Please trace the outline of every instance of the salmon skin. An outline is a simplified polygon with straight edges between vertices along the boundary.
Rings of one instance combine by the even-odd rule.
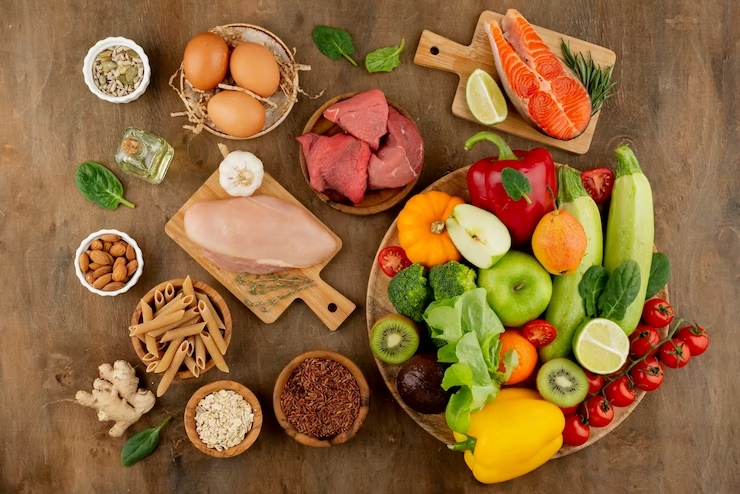
[[[531,125],[547,135],[560,140],[570,140],[576,138],[586,130],[590,121],[592,108],[590,98],[587,91],[582,84],[555,54],[548,47],[522,15],[514,9],[509,9],[504,17],[500,26],[494,20],[486,26],[500,80],[509,98],[523,118]]]

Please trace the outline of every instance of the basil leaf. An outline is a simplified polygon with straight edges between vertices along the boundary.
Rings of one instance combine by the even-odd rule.
[[[160,430],[172,417],[168,415],[157,427],[143,430],[130,438],[125,444],[121,452],[121,464],[126,467],[131,466],[151,453],[157,446],[159,442],[159,434]]]
[[[79,191],[87,200],[96,204],[106,209],[115,210],[120,202],[121,203],[131,208],[136,206],[123,198],[123,188],[120,181],[112,172],[102,165],[95,162],[88,161],[80,164],[75,174],[75,183]]]
[[[649,279],[647,287],[646,299],[652,298],[654,296],[666,285],[670,277],[671,271],[671,263],[666,254],[658,252],[659,253],[653,253]]]
[[[518,170],[507,167],[502,170],[501,175],[502,184],[507,194],[512,200],[517,201],[523,197],[529,205],[532,202],[526,194],[531,193],[532,189],[531,184],[526,176]]]
[[[341,29],[323,25],[316,25],[312,32],[312,37],[319,51],[330,59],[338,60],[344,57],[357,68],[357,63],[350,57],[354,52],[354,47],[350,36],[348,32]]]
[[[619,265],[611,274],[603,292],[598,301],[598,309],[601,317],[615,321],[619,321],[624,318],[627,309],[634,300],[639,292],[640,286],[640,269],[637,262],[630,259]]]
[[[365,66],[369,73],[380,72],[390,72],[401,64],[400,55],[405,45],[405,39],[402,39],[400,46],[387,47],[378,49],[368,54],[365,59]]]
[[[584,301],[586,317],[592,318],[596,316],[596,309],[597,303],[607,283],[609,276],[605,269],[601,266],[591,266],[585,273],[579,284],[578,289],[580,295]]]

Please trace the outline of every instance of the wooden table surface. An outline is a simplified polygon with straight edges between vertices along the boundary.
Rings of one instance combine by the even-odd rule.
[[[727,493],[740,491],[740,377],[737,303],[740,292],[739,65],[740,9],[735,1],[620,2],[558,1],[314,2],[301,1],[207,2],[19,2],[4,0],[0,4],[0,272],[2,276],[0,360],[0,492],[156,492],[614,492]],[[368,275],[378,243],[400,208],[370,217],[352,217],[329,208],[315,197],[300,174],[295,136],[322,101],[344,92],[379,88],[413,114],[426,143],[426,160],[418,190],[446,173],[494,152],[489,145],[465,153],[462,142],[483,127],[454,117],[450,111],[457,76],[415,66],[411,60],[423,28],[467,45],[481,10],[503,11],[513,5],[534,23],[611,48],[617,53],[618,96],[605,104],[590,152],[581,157],[552,149],[555,159],[581,169],[613,164],[612,151],[621,142],[631,143],[655,192],[656,244],[672,258],[671,298],[679,313],[707,327],[713,340],[707,353],[680,371],[667,370],[666,382],[608,437],[580,453],[550,462],[531,474],[499,486],[484,487],[473,479],[460,454],[450,452],[413,422],[392,399],[380,377],[367,344],[364,305]],[[251,22],[276,32],[312,70],[302,74],[301,85],[309,93],[325,92],[318,100],[302,97],[279,129],[257,140],[226,144],[258,154],[268,171],[344,240],[344,249],[322,272],[323,278],[359,305],[338,332],[329,332],[300,300],[274,324],[264,325],[164,234],[164,224],[215,169],[221,160],[214,135],[192,136],[168,113],[180,110],[180,101],[167,84],[190,37],[211,27],[232,22]],[[199,381],[177,382],[152,410],[121,439],[107,437],[108,424],[97,422],[94,412],[71,401],[76,390],[89,390],[100,363],[122,359],[137,362],[125,328],[139,297],[157,283],[188,274],[215,287],[230,304],[235,331],[228,357],[231,378],[253,389],[265,408],[264,430],[253,448],[235,459],[219,460],[202,455],[187,441],[182,420],[185,402],[199,386],[226,376],[213,370]],[[350,443],[326,451],[303,447],[283,433],[270,409],[272,388],[281,368],[295,355],[311,349],[333,349],[356,361],[369,381],[374,398],[366,425]],[[79,284],[72,267],[73,254],[82,238],[101,228],[116,228],[131,234],[143,249],[146,265],[142,279],[129,293],[113,298],[96,297]],[[89,92],[80,73],[85,52],[98,40],[114,34],[132,38],[145,48],[153,68],[152,84],[140,99],[124,106],[103,102]],[[120,173],[111,160],[123,130],[132,124],[164,136],[177,151],[165,181],[156,187]],[[390,74],[375,74],[320,55],[310,37],[314,24],[341,26],[352,34],[359,62],[373,49],[407,40],[400,67]],[[135,208],[107,211],[85,201],[73,185],[74,170],[85,159],[113,166]],[[167,413],[173,415],[154,454],[130,469],[119,466],[120,448],[131,433],[157,424]],[[532,143],[509,137],[512,147],[527,149]]]

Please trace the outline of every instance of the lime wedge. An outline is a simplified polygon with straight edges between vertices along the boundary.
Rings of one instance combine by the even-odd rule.
[[[576,358],[583,367],[596,374],[609,374],[618,370],[626,362],[630,345],[629,340],[619,325],[607,319],[597,318],[587,322],[576,331],[573,341],[573,350]]]
[[[494,125],[502,122],[506,119],[508,112],[506,101],[499,87],[494,79],[486,72],[480,69],[476,69],[469,77],[466,86],[466,100],[469,108],[473,116],[481,123],[487,125]]]

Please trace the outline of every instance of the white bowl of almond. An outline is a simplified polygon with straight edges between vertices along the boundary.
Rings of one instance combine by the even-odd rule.
[[[143,254],[135,240],[125,233],[117,230],[105,229],[91,234],[82,241],[76,252],[74,262],[75,273],[80,281],[89,291],[102,296],[114,296],[126,292],[137,283],[143,271]]]

